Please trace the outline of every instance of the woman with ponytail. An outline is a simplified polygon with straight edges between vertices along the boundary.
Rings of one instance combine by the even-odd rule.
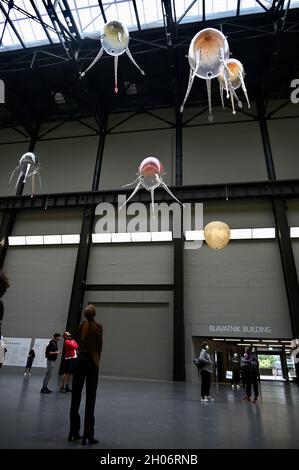
[[[95,444],[99,441],[94,438],[94,428],[95,420],[94,413],[98,380],[99,367],[102,349],[103,330],[103,326],[95,321],[96,311],[96,307],[90,304],[85,308],[84,313],[85,320],[81,323],[78,333],[78,340],[79,352],[76,366],[73,377],[72,397],[70,415],[70,430],[68,440],[70,441],[80,439],[80,416],[79,411],[83,386],[86,378],[86,401],[85,406],[84,429],[82,440],[82,445],[85,445],[87,440],[91,444]]]

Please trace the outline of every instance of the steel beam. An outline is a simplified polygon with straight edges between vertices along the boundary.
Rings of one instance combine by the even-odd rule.
[[[103,19],[106,24],[107,20],[104,9],[103,5],[101,0],[98,0],[98,2],[102,15]]]
[[[283,271],[287,296],[292,329],[293,337],[298,339],[299,335],[299,287],[298,278],[291,239],[287,216],[287,212],[285,198],[285,194],[276,194],[271,197],[276,229]],[[263,102],[260,100],[257,104],[257,108],[265,158],[268,176],[271,182],[275,181],[276,177],[270,141]]]
[[[9,14],[11,9],[9,7],[8,13],[3,6],[0,1],[0,9],[6,19],[6,20],[12,29],[14,33],[18,39],[20,43],[25,50],[26,46],[20,35],[17,30],[12,20],[10,19]]]
[[[283,196],[287,199],[299,199],[299,179],[292,180],[234,183],[210,185],[199,185],[176,187],[170,188],[179,200],[183,202],[190,202],[225,201],[227,196],[231,200],[246,200],[250,199],[261,200],[270,200],[273,196]],[[97,204],[105,202],[117,205],[119,194],[130,196],[131,190],[120,189],[119,191],[94,191],[44,194],[36,194],[33,199],[29,196],[4,196],[0,197],[0,210],[32,210],[48,208],[49,209],[59,209],[87,207],[91,204]],[[149,192],[141,189],[134,197],[133,201],[150,205],[151,200]],[[155,200],[157,203],[164,202],[172,202],[173,200],[170,195],[163,190],[156,189],[155,194]]]
[[[173,310],[173,381],[185,381],[185,343],[184,320],[184,282],[183,259],[183,253],[184,245],[182,233],[183,231],[181,226],[181,239],[174,239],[173,245],[174,267],[173,275],[174,281]],[[172,9],[171,0],[162,0],[162,9],[164,13],[164,21],[166,36],[166,43],[168,52],[169,72],[173,95],[173,105],[175,110],[176,124],[175,122],[176,136],[176,187],[181,186],[183,181],[182,178],[182,114],[180,111],[180,96],[178,86],[178,71],[176,62],[176,52],[174,48],[174,15]]]
[[[43,21],[39,11],[34,1],[35,0],[30,0],[31,5],[34,10],[39,21],[42,26],[44,31],[46,35],[48,40],[49,40],[50,44],[54,44],[52,39],[50,35],[49,34],[48,30]]]
[[[81,317],[87,273],[90,249],[92,240],[91,236],[93,228],[95,213],[95,203],[89,203],[84,212],[81,229],[80,238],[80,242],[78,248],[70,302],[66,330],[74,334],[76,333]],[[94,192],[98,187],[101,170],[106,131],[104,127],[99,137],[99,141],[93,179],[92,188]]]

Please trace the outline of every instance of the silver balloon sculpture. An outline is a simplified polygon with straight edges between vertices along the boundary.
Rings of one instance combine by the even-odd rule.
[[[237,97],[235,91],[241,84],[249,106],[249,102],[244,81],[244,69],[241,63],[234,59],[229,59],[230,55],[229,45],[226,38],[221,31],[213,28],[206,28],[196,34],[193,38],[190,44],[188,54],[188,59],[190,67],[189,81],[185,97],[181,109],[182,112],[192,87],[194,79],[196,76],[202,79],[206,80],[207,91],[208,95],[209,115],[209,122],[213,121],[211,98],[211,79],[218,77],[220,85],[221,98],[225,88],[227,92],[227,97],[231,96],[232,100],[233,112],[235,113],[233,98],[237,99],[239,106],[241,102]]]
[[[126,52],[128,56],[133,63],[143,75],[145,75],[144,71],[141,69],[135,61],[128,47],[129,41],[129,35],[128,28],[122,23],[118,21],[110,21],[104,25],[103,30],[100,37],[102,47],[94,60],[91,64],[85,71],[80,74],[80,77],[84,77],[84,76],[95,64],[101,57],[105,50],[109,55],[114,56],[114,63],[115,85],[114,90],[116,94],[118,91],[118,81],[117,77],[118,61],[118,57]]]
[[[230,55],[228,43],[224,35],[219,31],[213,28],[206,28],[195,35],[192,40],[189,48],[188,57],[190,68],[189,81],[185,97],[181,109],[182,112],[192,87],[195,76],[206,80],[209,108],[209,120],[212,121],[213,119],[211,101],[211,79],[217,77],[221,72],[222,67],[226,67],[226,63]]]
[[[245,73],[244,68],[241,62],[236,59],[231,58],[226,62],[227,69],[223,67],[223,69],[218,77],[219,85],[220,89],[220,93],[223,109],[225,108],[224,104],[223,93],[225,88],[226,92],[226,97],[231,98],[232,110],[233,114],[236,114],[234,103],[234,97],[237,102],[239,107],[242,108],[242,103],[239,99],[235,91],[239,88],[242,87],[249,109],[250,107],[250,103],[248,98],[247,91],[244,80]]]
[[[154,191],[160,186],[164,188],[177,202],[181,204],[181,203],[174,195],[163,180],[164,174],[165,176],[164,166],[158,158],[152,156],[144,159],[140,164],[138,168],[137,178],[132,182],[125,185],[122,187],[127,187],[136,183],[136,187],[130,196],[124,203],[120,208],[121,209],[137,192],[142,186],[151,193],[151,197],[152,211],[154,216]]]
[[[32,188],[31,195],[33,198],[35,187],[35,176],[37,175],[39,179],[39,183],[41,188],[40,167],[40,163],[38,158],[35,154],[31,152],[27,152],[20,158],[19,163],[12,173],[9,182],[10,183],[17,172],[20,171],[15,186],[16,188],[21,180],[25,184],[28,178],[32,177]]]

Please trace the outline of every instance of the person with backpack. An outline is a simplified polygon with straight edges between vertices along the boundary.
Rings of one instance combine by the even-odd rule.
[[[61,352],[58,348],[58,342],[61,338],[61,334],[59,333],[55,333],[46,348],[45,352],[45,356],[47,359],[47,368],[43,383],[43,385],[40,392],[43,393],[51,393],[52,391],[48,389],[48,383],[52,375],[56,359]]]
[[[0,269],[0,368],[1,368],[4,361],[6,350],[1,328],[3,318],[4,314],[4,307],[1,298],[6,292],[10,285],[9,284],[9,280],[5,272]]]
[[[201,345],[201,349],[200,354],[198,360],[198,366],[200,370],[201,374],[202,383],[201,384],[201,403],[214,402],[214,398],[211,397],[210,394],[211,379],[213,368],[213,363],[210,355],[208,351],[209,347],[208,343],[205,340]]]

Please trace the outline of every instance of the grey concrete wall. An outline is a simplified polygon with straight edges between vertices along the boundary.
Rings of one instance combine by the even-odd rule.
[[[25,147],[27,148],[29,146],[30,138],[25,130],[21,127],[17,127],[15,128],[1,128],[0,131],[0,144],[2,144],[6,143],[6,144],[19,142],[23,142]]]
[[[254,122],[236,123],[226,125],[222,124],[209,126],[185,128],[183,130],[183,181],[184,185],[250,181],[267,180],[267,175],[258,123]]]
[[[224,200],[223,201],[209,202],[203,204],[203,217],[204,225],[214,220],[219,220],[225,222],[232,228],[261,228],[274,227],[275,225],[271,204],[263,201],[245,200],[241,202],[239,201],[229,199],[229,192],[228,194],[228,201]]]
[[[62,210],[61,211],[55,210],[47,210],[42,210],[18,212],[16,222],[14,226],[12,236],[33,235],[62,234],[80,234],[82,222],[82,216],[83,212],[79,209],[69,209],[68,211]]]
[[[193,251],[185,251],[185,322],[191,324],[192,336],[201,336],[247,338],[291,338],[291,331],[286,294],[278,247],[275,241],[232,241],[226,248],[220,251],[211,250],[205,243],[201,249]],[[250,327],[255,328],[251,333]],[[219,324],[221,328],[217,331]]]
[[[299,200],[288,200],[287,203],[287,211],[288,223],[290,227],[298,227],[299,225]]]
[[[294,118],[290,119],[282,119],[270,121],[268,123],[268,127],[276,174],[277,179],[292,179],[299,178],[298,140],[298,134],[299,118]]]
[[[87,284],[171,284],[173,281],[173,248],[171,244],[160,244],[156,243],[146,244],[132,243],[128,244],[93,245],[91,249],[88,269],[87,280]]]
[[[103,349],[101,363],[101,373],[105,375],[112,375],[128,377],[135,377],[164,380],[172,380],[172,362],[173,308],[171,292],[164,292],[135,291],[131,292],[86,292],[85,303],[94,303],[97,308],[97,320],[103,324],[104,331],[103,338]]]
[[[87,191],[91,190],[98,143],[98,136],[85,137],[46,141],[38,141],[34,150],[40,159],[41,165],[41,174],[42,188],[37,190],[40,193],[52,193],[80,191]],[[30,194],[31,190],[31,186],[30,182],[24,187],[24,194]]]
[[[77,251],[77,247],[64,247],[18,247],[9,249],[5,260],[4,269],[8,274],[10,279],[10,287],[4,297],[5,312],[2,327],[3,337],[32,338],[33,342],[35,338],[51,338],[55,332],[63,333],[66,326],[72,283]],[[58,373],[60,359],[55,364],[55,373]],[[20,368],[10,368],[15,371]],[[38,370],[44,374],[43,369]]]
[[[296,268],[297,272],[297,276],[299,279],[299,239],[293,239],[292,242],[293,251],[295,260]]]
[[[5,315],[3,323],[3,329],[5,336],[18,337],[32,337],[47,338],[57,331],[63,333],[66,324],[77,249],[76,247],[17,247],[9,249],[5,261],[4,268],[9,275],[11,285],[5,296]]]
[[[125,134],[107,135],[106,140],[99,189],[103,190],[112,189],[116,190],[136,179],[139,165],[143,159],[149,156],[156,156],[164,165],[166,174],[163,180],[169,185],[173,184],[175,142],[175,138],[174,129],[160,130]]]

